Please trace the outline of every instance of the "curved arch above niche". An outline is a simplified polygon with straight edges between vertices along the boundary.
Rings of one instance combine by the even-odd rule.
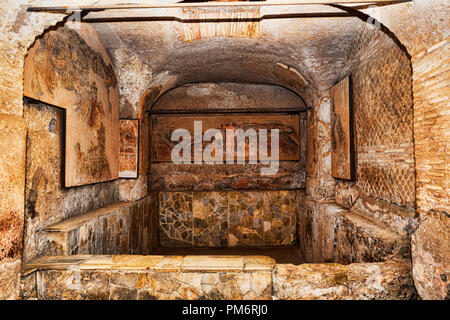
[[[119,127],[119,90],[111,60],[98,34],[91,25],[83,23],[78,24],[68,23],[63,26],[47,32],[29,49],[24,66],[24,96],[65,109],[66,113],[65,126],[65,170],[64,183],[65,187],[77,186],[118,179]]]
[[[148,105],[144,105],[150,113],[201,113],[246,112],[299,112],[306,111],[307,108],[305,103],[301,97],[292,91],[280,86],[276,85],[261,83],[195,83],[181,86],[170,90],[163,94],[152,104],[149,98]]]
[[[152,104],[149,97],[151,138],[150,150],[151,170],[149,187],[156,191],[200,191],[250,189],[264,188],[273,191],[280,185],[287,189],[304,188],[306,183],[306,105],[301,97],[292,91],[277,85],[262,83],[203,82],[201,83],[192,83],[177,87],[164,93]],[[260,172],[261,164],[248,164],[244,166],[237,164],[204,166],[192,164],[175,165],[165,156],[170,154],[170,136],[173,128],[183,128],[192,132],[193,119],[204,122],[203,129],[214,128],[225,128],[230,125],[236,129],[242,126],[258,128],[262,125],[266,128],[275,125],[279,127],[281,139],[279,171],[273,176],[262,176]],[[149,96],[152,91],[151,87],[147,92]]]

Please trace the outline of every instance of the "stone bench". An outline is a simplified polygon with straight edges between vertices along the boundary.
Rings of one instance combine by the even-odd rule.
[[[409,255],[410,242],[407,235],[398,233],[385,226],[374,219],[345,209],[331,202],[316,202],[307,198],[305,208],[299,211],[298,223],[300,227],[298,231],[300,246],[306,260],[312,262],[333,262],[345,264],[360,262],[382,262],[390,259],[398,255],[405,257]]]
[[[328,300],[405,300],[417,299],[417,295],[412,278],[411,265],[405,260],[390,260],[382,263],[355,263],[347,265],[330,263],[318,264],[304,264],[297,266],[288,264],[276,265],[273,275],[273,286],[274,298],[294,300],[302,299],[313,300],[319,299]]]
[[[359,263],[344,265],[330,263],[318,264],[302,264],[297,266],[290,264],[276,264],[273,259],[263,256],[178,256],[102,255],[94,256],[86,255],[48,256],[37,259],[23,266],[22,277],[22,299],[127,299],[189,299],[247,299],[251,300],[268,299],[410,299],[417,298],[411,275],[411,267],[407,262],[399,260],[380,263]]]
[[[268,257],[260,256],[154,256],[123,255],[81,256],[49,256],[40,258],[24,266],[22,282],[22,291],[24,299],[36,298],[41,299],[272,299],[272,272],[274,265],[274,261]]]
[[[44,228],[40,235],[40,244],[46,255],[100,254],[148,254],[157,247],[158,223],[158,209],[152,201],[152,195],[136,202],[121,202],[109,205],[63,221]]]

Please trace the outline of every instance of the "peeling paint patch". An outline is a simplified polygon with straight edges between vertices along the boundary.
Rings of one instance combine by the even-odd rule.
[[[252,39],[257,39],[261,37],[260,23],[258,19],[260,18],[260,12],[259,8],[252,8],[236,10],[237,9],[223,9],[219,10],[215,9],[191,9],[183,9],[182,14],[183,19],[188,21],[193,20],[197,20],[194,22],[186,22],[181,24],[181,32],[183,41],[192,41],[199,40],[203,38],[220,37],[220,36],[233,37]]]

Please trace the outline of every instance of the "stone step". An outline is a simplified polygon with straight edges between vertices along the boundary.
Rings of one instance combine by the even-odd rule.
[[[328,300],[410,300],[418,298],[412,277],[411,266],[406,260],[391,260],[383,263],[357,263],[346,265],[330,263],[318,264],[305,264],[297,266],[288,264],[277,264],[273,274],[273,290],[275,299]]]
[[[44,255],[102,254],[148,254],[157,247],[158,223],[158,213],[157,202],[152,204],[152,195],[136,202],[118,202],[60,222],[44,228],[40,234],[40,247],[43,248]]]
[[[80,256],[49,256],[40,258],[24,265],[22,275],[22,299],[173,299],[272,299],[272,273],[274,266],[274,259],[262,256],[162,256],[118,255]]]
[[[113,255],[75,255],[71,256],[50,256],[42,257],[24,265],[22,273],[22,299],[124,299],[128,300],[143,299],[258,299],[414,299],[416,294],[411,275],[411,266],[405,261],[389,261],[381,263],[363,263],[344,265],[330,263],[293,265],[289,264],[276,264],[273,259],[263,256],[209,256]]]
[[[408,257],[410,250],[410,242],[408,236],[394,231],[372,218],[345,209],[331,202],[317,202],[307,199],[306,210],[299,211],[299,235],[300,245],[307,261],[314,262],[333,262],[345,264],[360,262],[380,262],[385,261],[397,255]]]

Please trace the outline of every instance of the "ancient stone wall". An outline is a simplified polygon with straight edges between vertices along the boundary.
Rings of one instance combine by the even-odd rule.
[[[349,68],[344,74],[351,74],[353,82],[353,100],[356,159],[356,187],[360,193],[368,197],[409,209],[415,209],[415,188],[413,120],[412,85],[412,70],[408,56],[389,36],[378,30],[366,27],[350,52],[348,64]]]
[[[28,0],[4,0],[0,7],[0,105],[1,123],[0,127],[2,139],[1,149],[0,168],[1,175],[0,192],[3,195],[0,208],[0,236],[2,240],[0,244],[0,299],[14,299],[19,297],[19,275],[20,271],[24,213],[25,150],[26,140],[26,126],[22,118],[23,112],[22,100],[23,96],[23,70],[24,58],[28,48],[32,43],[37,35],[41,34],[44,29],[56,23],[64,18],[65,14],[46,14],[32,17],[26,10],[25,5],[34,1]]]
[[[27,261],[41,255],[43,249],[39,242],[40,232],[45,227],[77,215],[83,214],[91,210],[99,208],[118,200],[119,196],[118,182],[114,181],[65,189],[62,184],[62,175],[64,150],[62,126],[64,122],[63,110],[41,102],[24,98],[24,119],[28,128],[27,141],[25,191],[25,214],[23,259]]]
[[[420,215],[419,227],[412,240],[413,271],[415,284],[420,295],[425,299],[448,299],[450,290],[450,254],[448,250],[450,246],[450,168],[450,137],[449,133],[450,121],[450,110],[448,85],[450,78],[450,66],[448,62],[450,51],[450,46],[447,38],[412,57],[413,66],[414,114],[415,149],[417,182],[417,210]]]
[[[258,84],[243,84],[223,83],[217,84],[205,83],[184,86],[171,90],[158,99],[151,109],[151,113],[173,113],[217,114],[225,112],[251,114],[255,112],[295,112],[300,114],[299,132],[300,136],[300,161],[280,161],[278,172],[274,175],[266,176],[260,174],[261,164],[252,165],[248,164],[244,166],[236,164],[228,165],[193,165],[185,164],[181,165],[165,162],[152,162],[149,178],[149,189],[154,190],[177,191],[238,190],[260,189],[269,190],[292,189],[306,188],[306,172],[305,168],[306,156],[306,107],[300,97],[288,90],[278,86]]]
[[[236,300],[305,299],[334,299],[338,300],[359,299],[382,300],[402,300],[415,299],[417,295],[412,281],[410,265],[406,262],[393,260],[381,263],[357,263],[349,265],[331,264],[305,264],[297,265],[276,263],[272,258],[261,256],[180,256],[99,255],[95,256],[75,256],[43,257],[24,266],[21,299],[60,300],[100,299],[109,300],[153,300],[158,299],[173,300],[177,299],[196,300],[208,299],[217,300],[232,299]]]
[[[149,187],[155,191],[160,191],[160,237],[162,246],[172,247],[181,246],[187,247],[192,246],[222,247],[231,246],[276,246],[293,244],[295,239],[296,219],[296,189],[305,189],[306,181],[306,123],[305,104],[299,97],[290,91],[278,86],[257,84],[209,83],[201,83],[179,87],[164,94],[151,108],[151,114],[190,114],[194,113],[200,115],[213,114],[233,113],[236,120],[241,115],[259,115],[251,112],[291,112],[300,113],[299,124],[300,156],[298,161],[279,161],[279,171],[274,175],[262,175],[260,170],[263,165],[259,164],[246,165],[232,164],[209,165],[185,164],[180,165],[169,162],[152,162],[149,177]]]
[[[40,249],[47,255],[73,255],[80,254],[84,255],[111,254],[150,254],[158,247],[158,194],[153,194],[139,201],[127,202],[118,202],[65,220],[42,229],[39,235]]]
[[[341,206],[380,221],[397,232],[410,234],[416,226],[415,211],[415,183],[412,90],[411,83],[412,72],[409,58],[389,36],[376,29],[365,28],[349,54],[348,66],[343,70],[341,77],[352,75],[353,95],[355,157],[356,177],[355,182],[331,178],[329,164],[330,160],[329,99],[325,96],[309,113],[308,185],[308,195],[317,200],[334,200]]]
[[[308,166],[307,193],[304,202],[299,201],[298,236],[302,251],[308,261],[350,263],[348,262],[376,261],[387,252],[391,255],[408,252],[409,248],[407,237],[418,226],[415,211],[415,188],[412,83],[412,72],[409,57],[389,36],[374,28],[364,28],[349,54],[346,67],[341,71],[341,78],[351,74],[353,97],[355,158],[356,179],[352,182],[331,177],[330,99],[326,92],[308,113]],[[403,243],[393,251],[392,243]],[[336,209],[332,209],[332,202],[337,203]]]
[[[450,192],[449,179],[449,159],[450,152],[448,145],[450,138],[448,134],[449,114],[449,102],[448,84],[450,77],[450,68],[447,61],[450,51],[450,45],[447,39],[413,57],[414,110],[415,124],[414,128],[416,145],[415,152],[417,167],[417,210],[421,213],[425,213],[431,209],[441,210],[450,213],[450,207],[449,196]]]

